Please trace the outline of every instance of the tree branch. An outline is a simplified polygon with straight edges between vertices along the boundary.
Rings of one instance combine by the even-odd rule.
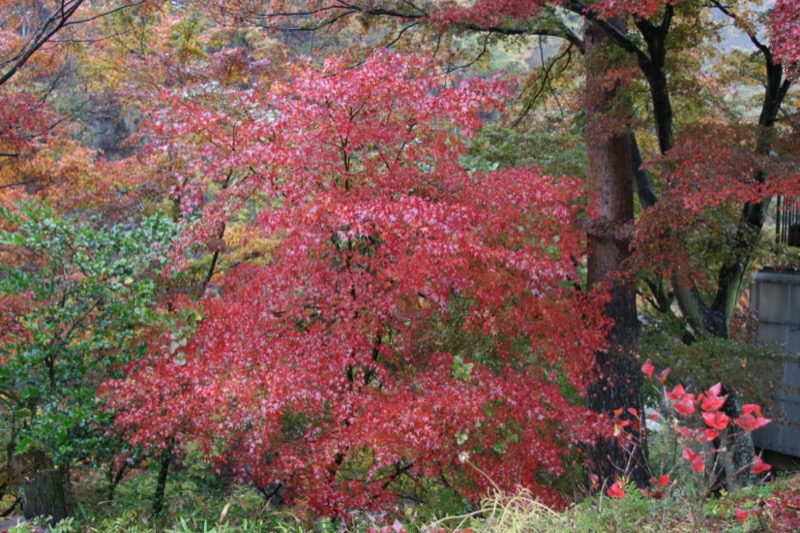
[[[142,4],[145,0],[140,0],[120,6],[86,18],[77,20],[71,20],[85,0],[67,0],[61,2],[60,7],[51,14],[42,24],[30,40],[25,43],[20,51],[13,56],[0,62],[0,68],[7,68],[5,72],[0,72],[0,87],[9,80],[29,61],[31,57],[47,43],[52,42],[54,36],[68,26],[80,25],[128,8]]]

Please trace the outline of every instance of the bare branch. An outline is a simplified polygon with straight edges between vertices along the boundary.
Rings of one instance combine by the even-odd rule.
[[[139,0],[129,4],[125,4],[93,16],[78,20],[70,21],[64,24],[65,26],[81,24],[87,23],[115,13],[121,11],[135,7],[143,4],[145,0]]]
[[[533,107],[540,96],[550,84],[550,76],[553,69],[558,62],[566,58],[568,65],[571,60],[571,52],[574,44],[570,41],[565,50],[555,57],[548,61],[544,60],[544,54],[540,46],[540,51],[542,59],[541,78],[541,83],[535,95],[526,103],[525,107],[519,117],[512,123],[512,127],[517,127],[520,123]],[[566,69],[566,66],[560,70]]]
[[[54,37],[66,27],[87,23],[107,15],[142,4],[145,0],[140,0],[114,8],[96,15],[77,20],[72,20],[75,14],[86,0],[62,0],[58,9],[48,16],[30,39],[26,41],[21,50],[10,58],[0,61],[0,68],[4,68],[6,72],[0,72],[0,86],[12,78],[18,71],[22,67],[29,61],[32,56],[46,44],[50,42],[55,42]]]
[[[711,0],[711,4],[718,9],[721,13],[735,21],[739,21],[741,17],[717,0]],[[748,31],[744,30],[750,40],[766,57],[771,58],[771,52],[769,47],[760,42],[756,35]]]
[[[23,48],[20,52],[8,60],[1,62],[0,66],[12,65],[0,77],[0,86],[6,82],[30,59],[32,55],[59,32],[82,4],[86,0],[73,0],[71,1],[62,1],[60,8],[50,15],[35,34],[27,46]]]
[[[450,67],[446,71],[448,74],[460,69],[465,69],[470,67],[478,61],[487,53],[488,49],[488,44],[486,39],[484,39],[482,49],[480,53],[471,61],[467,63]]]

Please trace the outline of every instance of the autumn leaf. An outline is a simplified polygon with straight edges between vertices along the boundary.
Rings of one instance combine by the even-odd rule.
[[[655,370],[655,368],[651,362],[650,360],[647,360],[642,367],[642,372],[646,375],[648,379],[652,379],[653,374]]]
[[[751,472],[755,474],[760,474],[768,471],[772,469],[772,466],[762,461],[760,456],[756,455],[753,459],[753,464]]]
[[[705,463],[702,454],[694,451],[687,447],[683,449],[682,454],[682,458],[689,462],[694,472],[698,473],[702,473],[705,468]]]
[[[626,495],[624,491],[623,485],[621,485],[620,481],[615,481],[607,491],[608,495],[614,498],[620,499],[625,497]]]
[[[718,411],[712,412],[706,412],[702,413],[702,417],[707,426],[713,429],[718,430],[722,430],[727,428],[730,418],[723,413]]]

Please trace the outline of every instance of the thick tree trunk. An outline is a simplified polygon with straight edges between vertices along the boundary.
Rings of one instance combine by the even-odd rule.
[[[68,472],[66,468],[59,468],[39,471],[21,481],[20,488],[23,504],[23,511],[26,519],[44,516],[50,516],[50,524],[54,524],[72,514],[72,506]]]
[[[606,316],[614,321],[609,340],[609,350],[598,353],[594,379],[587,394],[587,405],[594,411],[609,414],[621,407],[626,414],[631,407],[642,413],[641,373],[636,351],[640,328],[637,317],[635,285],[632,278],[625,273],[625,262],[629,258],[633,215],[633,184],[631,139],[624,121],[614,115],[615,87],[609,88],[606,72],[614,67],[607,62],[601,50],[606,41],[605,32],[588,22],[584,28],[588,70],[586,95],[588,187],[598,198],[598,220],[591,225],[589,232],[588,284],[609,283],[611,288],[611,299],[605,310]],[[646,461],[645,440],[633,424],[633,447],[621,447],[614,438],[601,442],[590,451],[590,466],[603,483],[607,483],[623,474],[639,485],[645,485],[650,477]]]

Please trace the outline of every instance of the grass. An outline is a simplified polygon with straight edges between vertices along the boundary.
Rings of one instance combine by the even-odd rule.
[[[443,510],[437,517],[413,508],[399,511],[400,522],[408,532],[471,531],[475,533],[590,532],[686,532],[709,531],[749,532],[767,530],[777,532],[800,531],[800,474],[782,476],[775,481],[734,494],[723,493],[703,501],[697,500],[691,488],[676,481],[662,499],[647,498],[632,486],[626,488],[626,498],[616,499],[601,493],[573,503],[564,510],[554,510],[537,501],[527,489],[521,487],[511,494],[496,490],[488,496],[471,512],[447,516]],[[199,463],[182,467],[171,476],[167,488],[167,500],[163,514],[157,518],[151,511],[156,472],[145,469],[134,470],[121,483],[113,500],[108,500],[103,491],[103,475],[87,466],[75,472],[76,500],[80,502],[75,517],[50,529],[56,533],[88,532],[93,533],[267,533],[304,533],[365,532],[371,527],[386,526],[370,522],[368,514],[349,526],[326,519],[315,519],[298,509],[277,509],[266,504],[261,494],[247,486],[223,484],[208,473],[207,465]],[[736,518],[736,508],[746,511],[759,511],[761,517],[751,514],[743,523]],[[11,533],[26,533],[30,528],[11,529]]]

